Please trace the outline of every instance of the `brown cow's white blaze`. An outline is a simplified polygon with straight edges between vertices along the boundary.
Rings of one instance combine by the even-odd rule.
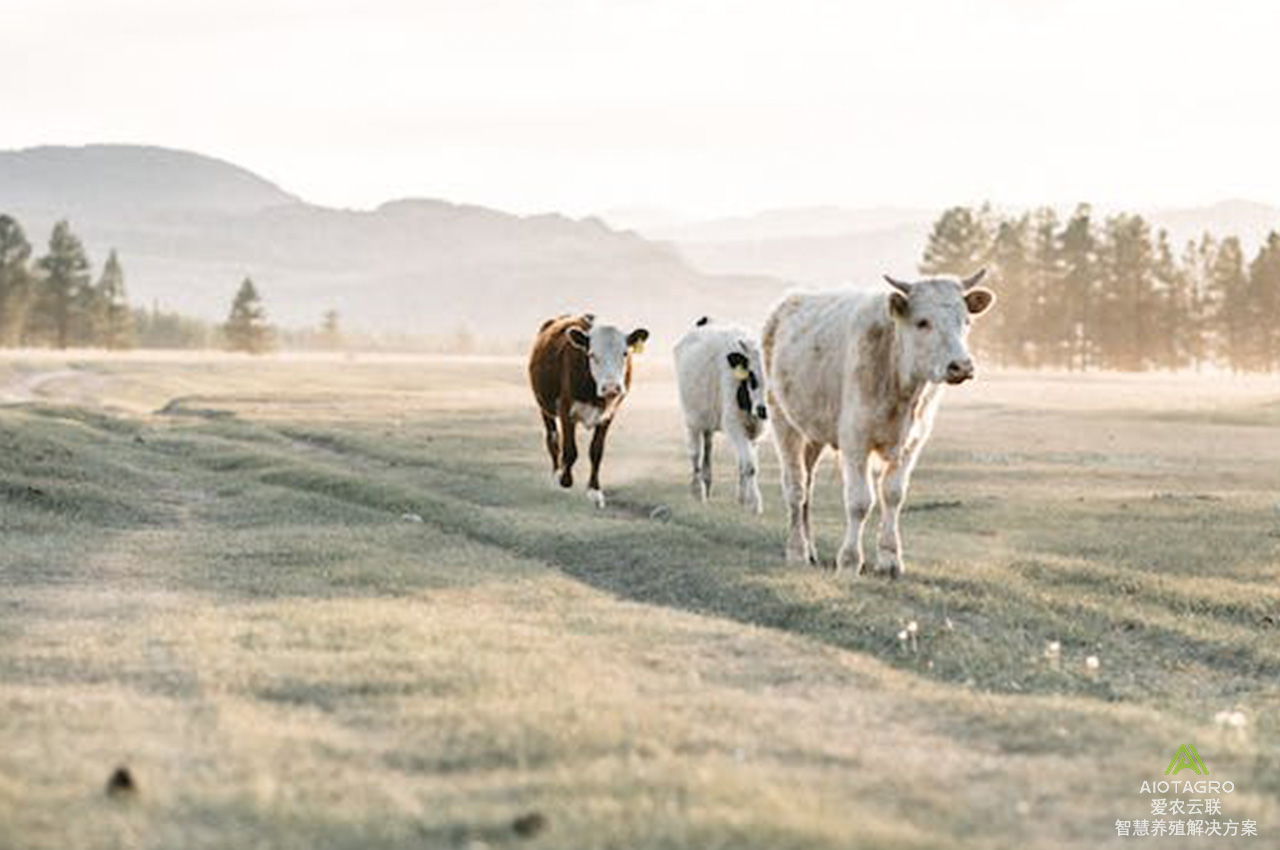
[[[815,466],[827,446],[840,450],[847,528],[835,568],[865,570],[861,531],[874,505],[881,504],[881,526],[877,541],[876,570],[897,577],[903,570],[899,515],[918,456],[930,434],[944,384],[959,384],[974,377],[975,367],[966,343],[972,317],[985,312],[995,300],[992,292],[978,287],[982,271],[965,280],[945,276],[908,284],[889,278],[890,292],[857,291],[789,296],[774,309],[765,325],[763,344],[775,443],[782,466],[782,480],[790,527],[787,548],[788,561],[818,563],[810,521]]]
[[[542,415],[547,450],[551,458],[555,480],[565,489],[573,485],[572,468],[577,458],[576,427],[579,423],[593,431],[590,451],[591,470],[587,493],[593,504],[603,509],[606,501],[598,479],[609,427],[631,384],[631,354],[641,349],[649,334],[644,328],[625,333],[612,325],[597,323],[591,314],[563,316],[544,322],[534,342],[529,361],[530,382]]]

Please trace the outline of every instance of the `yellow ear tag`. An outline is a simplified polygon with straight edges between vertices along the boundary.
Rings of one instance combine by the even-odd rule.
[[[738,381],[746,381],[749,377],[750,373],[746,367],[738,366],[733,369],[733,377]]]
[[[644,352],[645,346],[645,342],[642,340],[637,340],[631,347],[632,352],[636,354],[640,354]]]

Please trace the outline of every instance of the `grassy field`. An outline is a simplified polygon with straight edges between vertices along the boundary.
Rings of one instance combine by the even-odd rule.
[[[908,577],[848,580],[782,563],[785,522],[772,449],[763,450],[764,518],[735,509],[729,449],[720,445],[718,491],[707,507],[691,503],[671,375],[657,354],[646,356],[605,458],[606,511],[554,488],[519,360],[277,359],[17,356],[0,364],[0,529],[0,848],[380,848],[385,847],[1016,848],[1117,846],[1114,821],[1151,817],[1141,781],[1159,779],[1179,745],[1193,742],[1214,779],[1234,782],[1222,817],[1257,820],[1261,837],[1218,840],[1217,846],[1276,847],[1280,810],[1280,384],[1212,377],[993,375],[951,393],[916,477],[904,524]],[[835,464],[823,465],[815,520],[822,557],[833,558],[842,525]],[[127,764],[138,791],[108,797],[106,779]]]

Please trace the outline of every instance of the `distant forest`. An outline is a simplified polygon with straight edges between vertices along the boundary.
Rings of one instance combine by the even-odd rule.
[[[1237,237],[1216,238],[1209,234],[1175,247],[1164,230],[1155,233],[1141,216],[1124,212],[1099,221],[1088,204],[1080,204],[1065,222],[1049,207],[1013,217],[995,215],[990,206],[949,208],[935,221],[920,264],[921,272],[967,274],[984,265],[990,270],[987,282],[1001,298],[975,338],[975,346],[1000,366],[1080,371],[1100,369],[1132,371],[1225,368],[1235,372],[1274,372],[1280,365],[1280,235],[1273,230],[1251,259]]]
[[[131,307],[127,298],[124,268],[116,250],[111,250],[97,277],[83,244],[65,219],[53,226],[45,253],[37,256],[20,223],[10,215],[0,214],[0,347],[103,348],[111,351],[138,348],[165,349],[202,349],[220,347],[252,353],[266,352],[276,347],[276,331],[267,323],[265,310],[253,282],[246,278],[237,291],[226,322],[219,325],[153,307],[149,309]],[[327,312],[319,329],[295,331],[288,338],[298,348],[336,348],[342,343],[336,311]]]
[[[1064,220],[1050,207],[1014,216],[997,214],[990,206],[949,208],[934,223],[920,263],[921,272],[967,274],[984,265],[1001,300],[975,335],[974,347],[997,366],[1039,369],[1140,371],[1223,368],[1236,372],[1273,372],[1280,368],[1280,234],[1273,231],[1251,257],[1237,238],[1209,235],[1176,247],[1163,229],[1156,233],[1140,215],[1121,213],[1098,220],[1089,205],[1081,204]],[[487,344],[463,329],[449,336],[433,337],[342,334],[337,313],[328,310],[314,329],[278,330],[268,324],[261,296],[248,278],[239,285],[225,323],[217,324],[158,309],[131,307],[126,296],[124,263],[113,249],[96,274],[82,243],[65,220],[54,226],[43,253],[37,255],[18,221],[0,213],[0,346],[199,349],[223,347],[259,353],[278,347],[319,350],[517,351],[518,343]]]

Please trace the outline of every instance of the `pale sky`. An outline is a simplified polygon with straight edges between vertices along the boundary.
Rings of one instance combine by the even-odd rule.
[[[1135,208],[1200,204],[1231,197],[1280,203],[1280,4],[1267,0],[918,0],[754,2],[739,0],[0,0],[0,148],[113,141],[187,148],[236,162],[317,203],[364,208],[405,195],[437,197],[524,212],[558,209],[575,215],[622,206],[653,206],[702,216],[808,204],[933,207],[985,199],[1014,204],[1086,200]]]

